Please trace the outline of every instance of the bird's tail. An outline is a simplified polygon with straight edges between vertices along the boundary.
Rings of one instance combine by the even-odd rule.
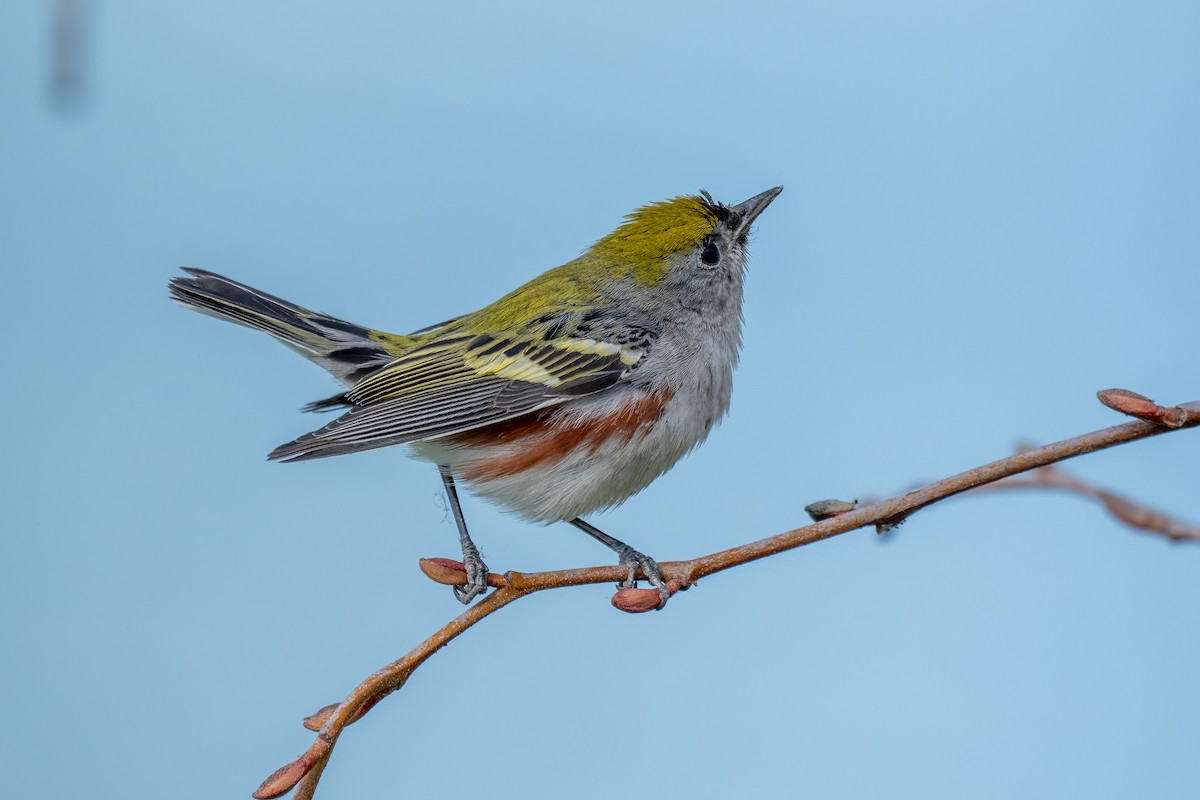
[[[309,310],[214,273],[194,268],[184,268],[190,277],[177,277],[171,280],[169,287],[172,299],[189,308],[265,332],[325,369],[347,385],[352,385],[411,348],[414,343],[412,338],[368,329],[331,316]],[[309,405],[312,410],[341,405],[341,396]]]

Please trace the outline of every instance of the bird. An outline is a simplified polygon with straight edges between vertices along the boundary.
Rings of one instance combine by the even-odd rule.
[[[751,225],[783,189],[777,186],[732,206],[716,202],[706,190],[641,206],[577,258],[549,270],[479,310],[403,335],[383,332],[296,305],[213,272],[188,266],[168,284],[171,298],[183,306],[266,333],[328,371],[345,390],[304,406],[307,411],[342,410],[338,418],[271,451],[270,460],[299,461],[400,445],[437,467],[459,533],[466,583],[452,588],[465,605],[487,591],[489,571],[469,533],[458,494],[458,485],[534,524],[566,521],[612,549],[629,574],[621,587],[634,587],[638,571],[666,600],[670,593],[658,562],[587,522],[583,516],[619,505],[645,488],[705,440],[730,407],[733,374],[741,349],[747,244]]]

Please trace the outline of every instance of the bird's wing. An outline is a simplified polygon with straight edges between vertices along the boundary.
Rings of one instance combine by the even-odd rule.
[[[519,416],[609,388],[632,370],[647,350],[646,341],[630,344],[560,334],[552,338],[536,335],[479,335],[448,331],[368,376],[345,393],[345,401],[355,407],[327,425],[278,448],[270,454],[270,459],[299,460],[322,457],[446,436]]]

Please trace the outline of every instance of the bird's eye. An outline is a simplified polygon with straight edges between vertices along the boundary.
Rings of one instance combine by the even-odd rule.
[[[715,266],[720,261],[720,253],[718,248],[713,242],[706,242],[701,253],[701,259],[704,264],[711,266]]]

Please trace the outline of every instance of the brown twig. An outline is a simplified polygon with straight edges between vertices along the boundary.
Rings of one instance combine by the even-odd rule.
[[[1100,502],[1113,518],[1129,527],[1163,536],[1173,541],[1189,541],[1200,542],[1200,526],[1186,523],[1147,506],[1086,482],[1051,465],[1034,470],[1028,477],[1009,477],[987,486],[979,487],[979,491],[1047,489],[1060,490],[1095,499]]]
[[[1124,389],[1098,393],[1102,402],[1139,420],[1026,451],[945,479],[898,497],[837,513],[805,527],[687,561],[662,563],[662,572],[674,591],[685,589],[708,575],[866,526],[894,526],[928,505],[968,490],[1084,454],[1175,430],[1200,425],[1200,401],[1167,409]],[[320,729],[315,742],[304,754],[268,777],[254,794],[254,798],[275,798],[297,787],[296,800],[310,800],[341,732],[382,698],[401,687],[416,668],[445,645],[484,618],[520,598],[542,590],[589,584],[617,582],[626,577],[626,568],[613,566],[525,574],[517,572],[491,576],[491,584],[496,590],[472,606],[403,657],[373,674],[357,687],[339,704],[325,707],[305,720],[306,727]],[[422,562],[423,571],[438,582],[460,582],[457,563],[447,559],[427,559]],[[640,596],[634,596],[637,607],[622,610],[643,610]],[[1135,506],[1117,498],[1122,509]]]

